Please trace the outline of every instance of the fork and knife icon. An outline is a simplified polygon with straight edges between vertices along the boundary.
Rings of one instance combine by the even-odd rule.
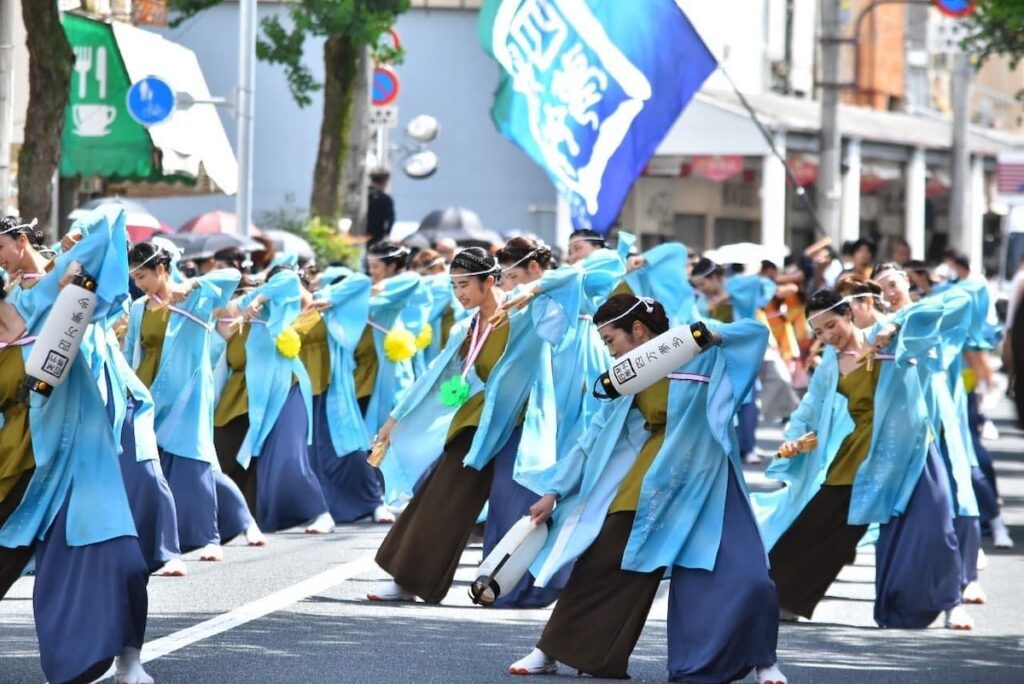
[[[73,49],[75,56],[74,70],[77,74],[78,98],[83,99],[88,95],[88,78],[90,71],[95,70],[95,78],[98,83],[100,99],[105,99],[107,95],[107,48],[103,46],[77,46]]]

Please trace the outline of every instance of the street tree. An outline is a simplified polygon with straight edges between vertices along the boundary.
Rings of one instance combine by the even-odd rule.
[[[50,241],[55,241],[59,217],[55,217],[51,228],[52,196],[52,181],[61,156],[61,139],[75,56],[60,21],[61,13],[56,0],[34,0],[21,2],[29,61],[29,97],[24,130],[24,139],[18,155],[18,199],[19,213],[28,219],[37,218]]]
[[[967,31],[963,46],[971,53],[977,56],[979,64],[996,55],[1006,56],[1010,62],[1010,68],[1014,70],[1024,55],[1024,0],[978,0],[976,11],[965,19]]]
[[[401,52],[380,38],[409,7],[410,0],[297,0],[287,4],[287,22],[276,14],[261,19],[262,31],[257,43],[257,56],[262,60],[283,66],[293,98],[302,108],[312,103],[311,93],[323,90],[323,114],[310,203],[311,217],[333,227],[342,216],[348,216],[361,226],[366,199],[365,160],[368,143],[366,124],[368,113],[368,70],[370,60],[389,61],[397,59]],[[324,81],[319,83],[303,62],[304,48],[309,38],[323,38]],[[175,25],[208,8],[218,4],[223,0],[169,0]]]

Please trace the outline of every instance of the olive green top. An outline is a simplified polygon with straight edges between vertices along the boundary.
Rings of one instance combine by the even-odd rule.
[[[500,360],[506,348],[509,337],[509,325],[505,324],[499,328],[491,330],[484,343],[482,348],[475,361],[474,366],[475,371],[480,380],[486,383],[492,370]],[[479,427],[484,405],[484,391],[481,390],[469,398],[456,412],[451,423],[446,440],[446,444],[451,442],[460,432],[471,427]],[[471,335],[469,335],[460,351],[460,357],[465,360],[471,341]]]
[[[451,329],[455,323],[455,316],[454,309],[449,305],[445,307],[440,320],[441,330],[439,331],[440,337],[440,348],[444,348],[447,344]]]
[[[310,378],[313,397],[325,393],[330,383],[331,375],[330,353],[328,344],[329,336],[326,325],[319,311],[313,310],[302,313],[293,323],[293,327],[301,338],[301,347],[299,356]]]
[[[828,470],[824,485],[852,485],[859,467],[869,454],[873,428],[874,397],[882,363],[876,361],[869,372],[866,364],[862,365],[845,375],[841,374],[838,383],[838,391],[847,399],[849,412],[855,424],[854,430],[845,438]]]
[[[3,414],[4,421],[0,431],[0,501],[3,501],[23,474],[35,467],[30,433],[28,408],[19,402],[18,397],[20,387],[25,377],[25,371],[21,347],[12,346],[0,350],[0,410]]]
[[[624,278],[619,284],[615,287],[610,296],[622,294],[634,295],[632,290]]]
[[[250,325],[246,323],[228,340],[225,353],[227,365],[229,369],[229,376],[223,388],[215,411],[214,422],[214,427],[225,427],[231,420],[248,413],[248,404],[245,371],[247,361],[246,350],[246,344],[250,329]]]
[[[140,340],[142,355],[141,361],[136,373],[139,379],[148,387],[152,386],[159,369],[163,345],[170,316],[170,309],[165,307],[153,311],[147,307],[144,311],[141,325]]]
[[[354,381],[357,399],[372,396],[378,370],[378,361],[372,327],[367,324],[355,350],[354,356],[355,362]]]
[[[647,472],[663,445],[667,418],[669,379],[665,378],[639,393],[633,403],[646,420],[645,429],[651,434],[645,442],[637,458],[621,483],[617,493],[610,506],[609,513],[636,511],[639,504],[642,484]]]
[[[731,302],[726,300],[721,302],[709,311],[709,315],[716,320],[725,323],[730,323],[734,322],[734,314]]]

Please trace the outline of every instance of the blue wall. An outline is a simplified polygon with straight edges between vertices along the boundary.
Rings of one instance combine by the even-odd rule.
[[[546,239],[553,239],[554,214],[528,211],[530,205],[553,211],[557,195],[547,177],[517,148],[497,133],[488,115],[493,91],[497,83],[497,65],[484,54],[476,38],[476,12],[415,10],[402,17],[397,26],[406,51],[405,63],[397,67],[402,82],[398,103],[401,127],[393,131],[392,143],[405,139],[401,129],[410,118],[428,112],[441,121],[441,136],[430,145],[440,158],[439,171],[430,179],[415,181],[395,172],[392,189],[399,221],[418,221],[431,210],[451,205],[462,205],[478,212],[488,227],[498,230],[536,232]],[[282,208],[290,195],[302,209],[308,205],[323,105],[317,95],[310,106],[300,109],[291,98],[282,67],[259,62],[257,66],[255,137],[254,212]],[[164,30],[163,34],[195,51],[213,95],[230,95],[237,81],[237,4],[227,3],[208,10],[175,30]],[[149,200],[144,202],[155,214],[174,227],[196,214],[215,209],[234,210],[234,197],[206,196]],[[323,76],[321,41],[309,41],[305,59],[316,79]],[[229,112],[220,111],[226,131],[234,146],[235,123]],[[282,10],[278,5],[260,5],[260,17]]]

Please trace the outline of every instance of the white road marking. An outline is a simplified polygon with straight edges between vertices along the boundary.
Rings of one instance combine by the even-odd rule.
[[[147,663],[214,636],[261,618],[325,591],[339,584],[376,567],[373,554],[369,554],[356,560],[337,566],[283,589],[187,628],[144,644],[142,651],[142,662]],[[114,672],[112,667],[100,680],[113,676]]]

